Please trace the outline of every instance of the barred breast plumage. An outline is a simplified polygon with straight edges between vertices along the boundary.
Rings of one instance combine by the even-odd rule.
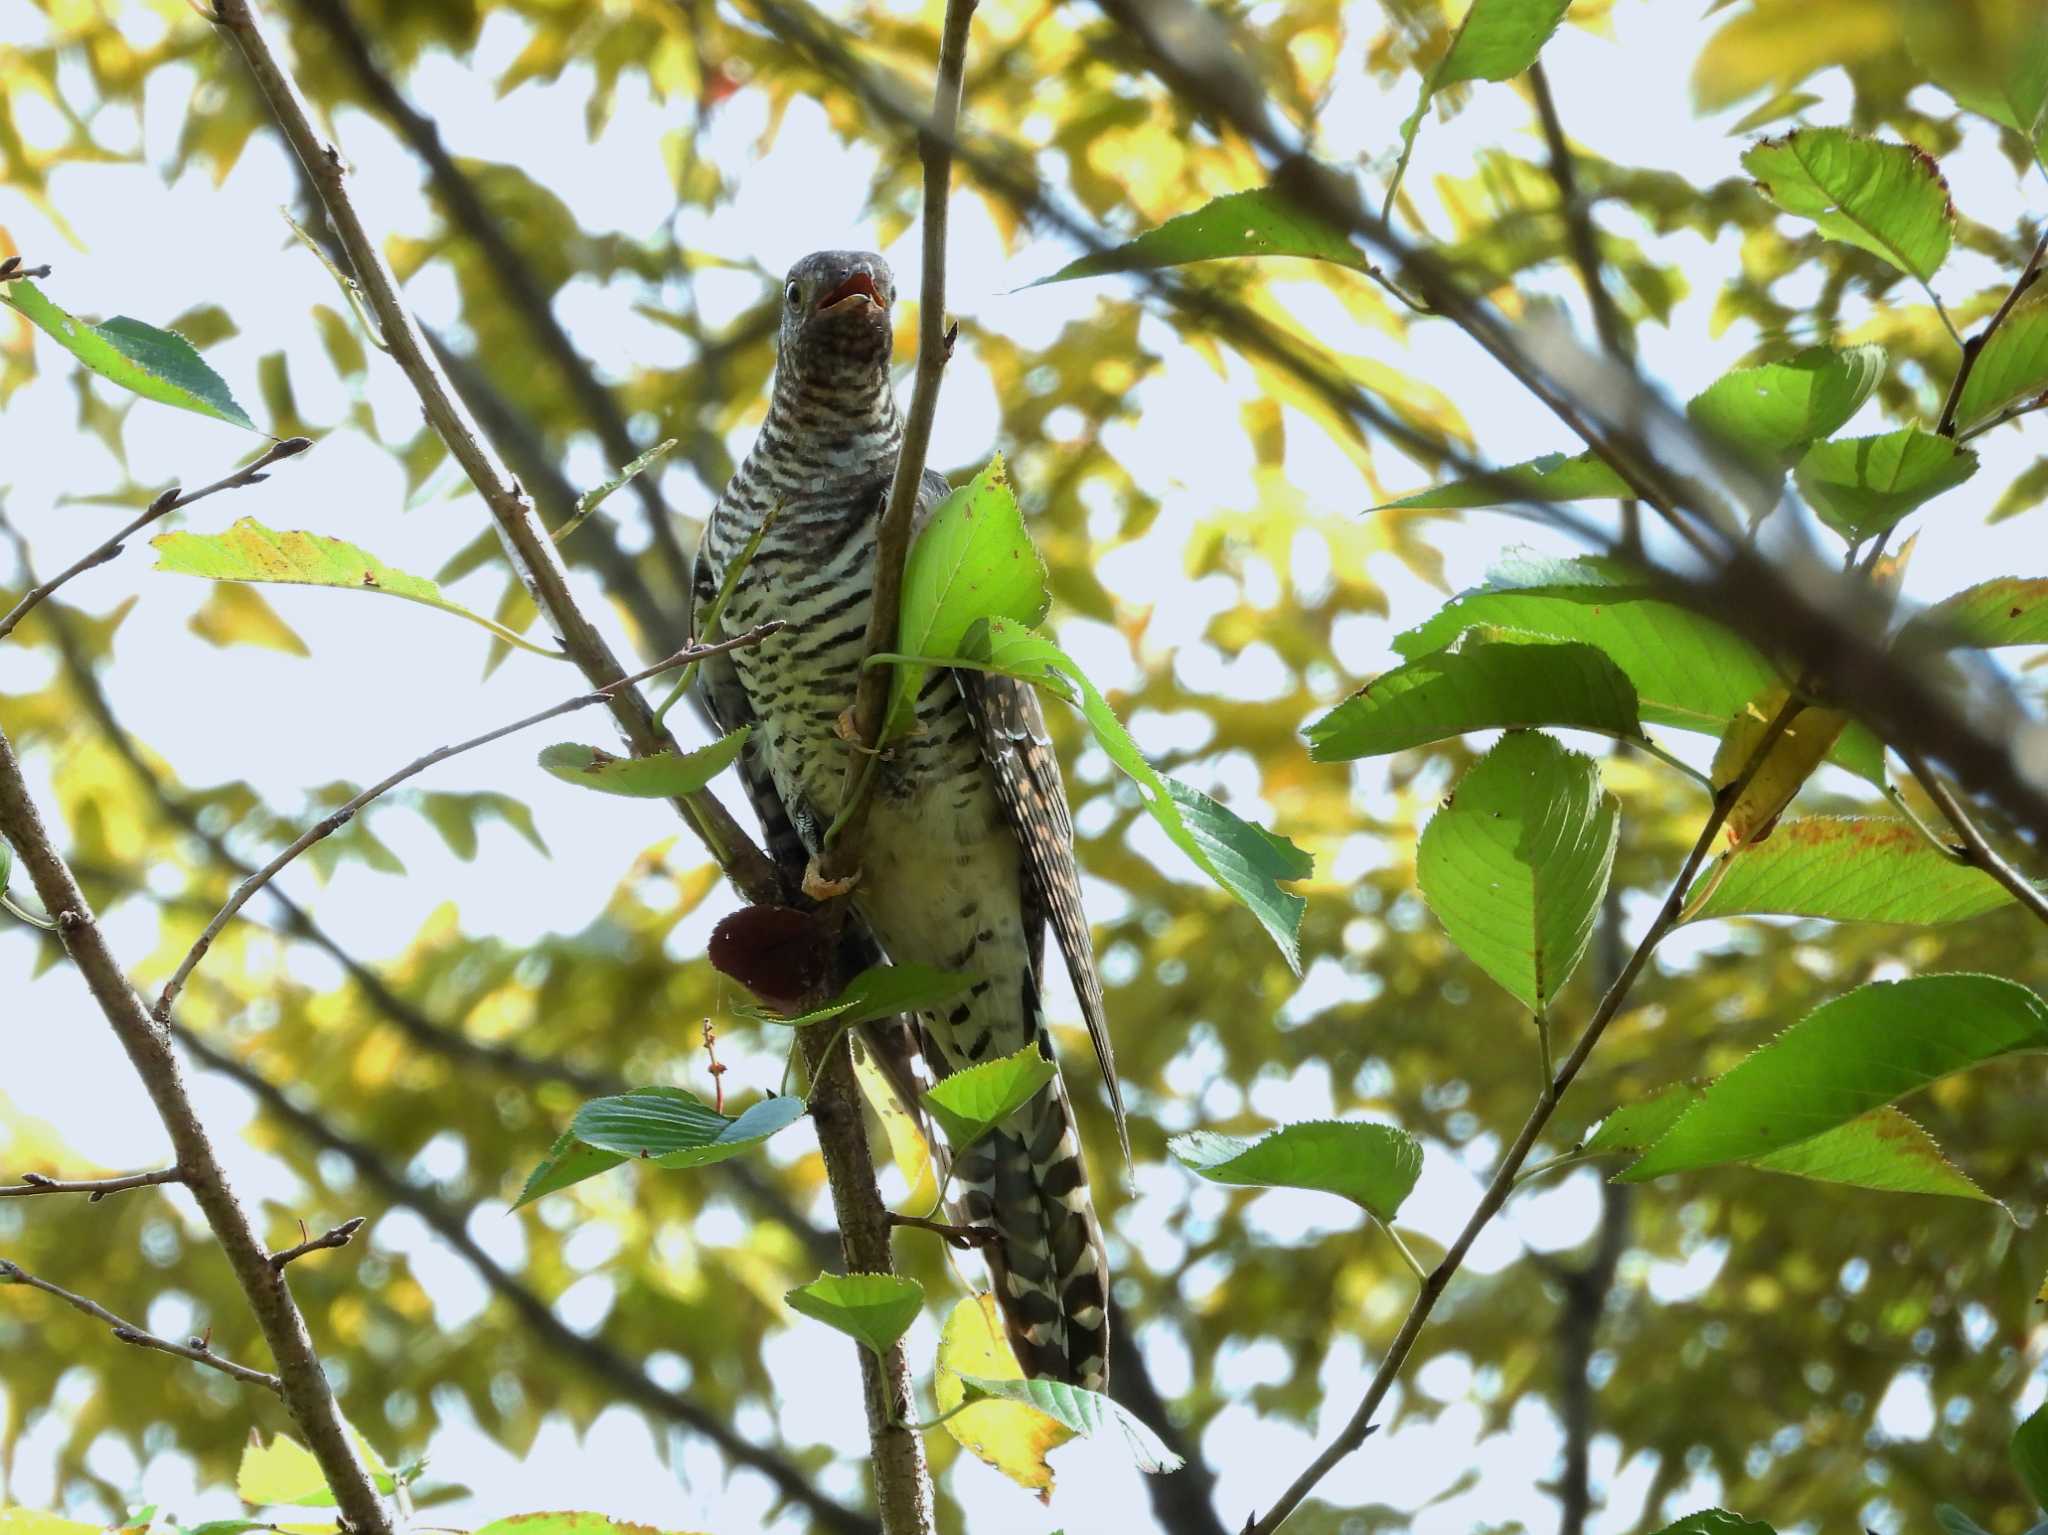
[[[721,626],[729,634],[776,616],[786,627],[760,645],[705,664],[701,684],[720,728],[755,727],[739,766],[774,857],[800,870],[839,808],[851,748],[837,734],[838,718],[853,700],[872,596],[876,522],[900,446],[901,425],[888,377],[893,278],[878,255],[825,251],[799,261],[788,277],[772,402],[757,442],[715,508],[698,555],[695,601],[701,615],[750,539],[768,526],[735,586]],[[917,1019],[928,1068],[935,1077],[1033,1044],[1053,1058],[1040,1004],[1045,927],[1053,927],[1097,1044],[1121,1133],[1122,1119],[1059,777],[1030,688],[1008,679],[935,670],[917,698],[917,730],[884,757],[864,841],[854,906],[890,959],[969,973],[979,978],[964,1001]],[[1059,1078],[957,1161],[957,1217],[1000,1234],[987,1253],[1011,1340],[1028,1372],[1101,1388],[1107,1383],[1107,1269],[1065,1083]],[[920,515],[946,494],[944,478],[926,474]]]

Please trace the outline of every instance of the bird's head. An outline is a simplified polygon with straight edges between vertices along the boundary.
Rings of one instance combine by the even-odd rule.
[[[778,363],[813,384],[850,385],[875,381],[885,374],[892,347],[891,312],[895,297],[894,275],[879,254],[850,251],[822,251],[804,257],[790,269],[783,290]]]

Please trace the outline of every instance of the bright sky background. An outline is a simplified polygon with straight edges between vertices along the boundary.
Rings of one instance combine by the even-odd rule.
[[[152,574],[139,546],[66,593],[96,611],[140,591],[107,682],[121,719],[193,785],[241,777],[286,808],[308,784],[374,778],[418,752],[530,712],[575,690],[566,670],[518,655],[480,684],[484,636],[412,605],[284,589],[271,600],[314,649],[313,660],[205,645],[185,628],[204,584]],[[347,403],[308,315],[335,290],[277,216],[297,191],[280,146],[259,133],[221,188],[200,169],[162,185],[192,77],[174,66],[153,75],[138,137],[117,111],[98,120],[103,142],[146,162],[61,169],[51,191],[84,245],[73,249],[18,195],[0,186],[0,219],[29,258],[57,266],[45,289],[74,311],[162,320],[226,294],[242,331],[208,358],[251,404],[258,356],[283,346],[307,417],[337,417]],[[458,863],[418,817],[388,812],[376,825],[411,870],[396,880],[349,864],[324,888],[302,864],[282,881],[348,949],[370,961],[397,954],[443,900],[513,945],[584,926],[639,851],[673,830],[643,806],[580,793],[537,772],[529,735],[435,769],[428,788],[504,788],[530,801],[555,852],[546,860],[505,828],[486,828],[476,862]],[[1279,666],[1260,646],[1226,666],[1199,638],[1226,592],[1183,575],[1179,548],[1198,516],[1255,499],[1238,406],[1253,393],[1246,368],[1220,379],[1149,320],[1144,343],[1169,357],[1138,423],[1113,429],[1111,448],[1166,508],[1145,539],[1102,560],[1101,579],[1132,608],[1154,607],[1143,661],[1179,665],[1192,685],[1255,696]],[[497,12],[472,62],[430,59],[410,83],[457,154],[515,161],[565,199],[584,228],[645,237],[670,200],[659,140],[678,120],[628,85],[600,142],[584,140],[585,69],[496,98],[492,82],[525,41],[520,22]],[[451,1395],[432,1447],[435,1475],[479,1490],[435,1518],[462,1523],[575,1501],[622,1517],[733,1533],[765,1525],[766,1487],[753,1478],[722,1486],[709,1453],[683,1439],[672,1470],[639,1415],[616,1408],[582,1440],[554,1423],[522,1465],[474,1428]],[[0,1025],[16,1043],[0,1093],[59,1127],[81,1159],[115,1168],[160,1165],[166,1141],[103,1023],[66,967],[30,980],[35,943],[0,926]],[[1707,25],[1666,5],[1622,4],[1610,39],[1567,28],[1544,55],[1569,129],[1593,150],[1664,165],[1703,185],[1735,172],[1741,141],[1692,116],[1686,76]],[[242,516],[352,538],[401,568],[429,574],[480,525],[477,506],[442,479],[408,511],[399,469],[379,447],[344,427],[261,487],[204,503],[184,525],[211,532]],[[1478,1463],[1478,1484],[1415,1517],[1416,1535],[1451,1535],[1506,1517],[1545,1529],[1552,1506],[1528,1491],[1554,1472],[1557,1426],[1533,1403],[1481,1447],[1476,1403],[1379,1437],[1324,1485],[1331,1498],[1421,1504]],[[817,107],[800,100],[732,207],[682,222],[684,244],[779,271],[810,248],[872,243],[863,204],[873,160],[836,143]],[[68,358],[45,343],[41,379],[14,396],[0,422],[0,489],[46,575],[104,536],[117,512],[57,501],[119,483],[117,465],[78,427]],[[1455,399],[1494,459],[1508,462],[1567,445],[1564,430],[1444,324],[1425,324],[1413,355],[1357,328],[1320,287],[1290,292],[1319,335],[1427,375]],[[1074,254],[1050,238],[1007,255],[976,197],[955,200],[951,306],[1037,344],[1120,288],[1110,281],[1012,292]],[[983,1535],[1153,1529],[1144,1487],[1115,1450],[1079,1441],[1054,1457],[1061,1491],[1047,1510],[965,1456],[953,1473]],[[1373,1361],[1346,1338],[1321,1371],[1329,1407],[1314,1436],[1239,1407],[1218,1415],[1204,1441],[1229,1521],[1266,1502],[1354,1406]],[[844,1446],[827,1487],[850,1498],[866,1473],[852,1351],[801,1320],[772,1344],[787,1434]],[[1708,319],[1735,245],[1682,234],[1666,242],[1692,283],[1668,330],[1644,331],[1645,370],[1687,396],[1729,367],[1752,339],[1743,327],[1711,340]],[[204,483],[249,451],[246,434],[143,403],[128,418],[127,444],[138,481]],[[611,368],[682,361],[679,338],[632,313],[630,287],[577,281],[556,307],[583,352]],[[419,235],[432,224],[412,159],[377,121],[349,112],[337,124],[371,228]],[[1418,194],[1492,144],[1528,145],[1530,111],[1510,87],[1482,86],[1455,122],[1426,122],[1408,184]],[[1519,1199],[1473,1252],[1474,1271],[1497,1271],[1528,1245],[1564,1249],[1588,1236],[1598,1207],[1591,1173]],[[1374,22],[1363,17],[1321,131],[1327,155],[1385,162],[1414,83],[1383,95],[1360,63]],[[989,376],[965,344],[946,377],[931,461],[956,466],[985,457],[1000,422]],[[1941,502],[1943,539],[1922,541],[1907,594],[1931,601],[1986,570],[1981,498]],[[293,1180],[235,1134],[253,1112],[240,1091],[197,1073],[192,1086],[246,1200],[292,1199]],[[1389,559],[1378,569],[1396,616],[1345,622],[1337,661],[1352,679],[1395,664],[1387,641],[1442,599]],[[381,1219],[369,1240],[406,1253],[449,1324],[486,1303],[479,1282],[404,1212]],[[1373,499],[1354,467],[1305,420],[1289,421],[1289,478],[1317,511],[1362,511]],[[240,1513],[231,1490],[197,1490],[179,1457],[142,1466],[103,1443],[102,1474],[193,1519]],[[1466,1217],[1480,1185],[1459,1155],[1433,1146],[1405,1223],[1445,1242]],[[1503,545],[1563,546],[1529,523],[1479,513],[1440,534],[1454,587],[1472,584]],[[1596,1535],[1633,1528],[1655,1468],[1598,1442]],[[1317,1196],[1271,1192],[1247,1216],[1269,1240],[1316,1241],[1350,1225]],[[1995,225],[2010,221],[2016,192],[1997,155],[1964,155],[1945,167],[1963,209]],[[1187,1193],[1181,1169],[1148,1165],[1115,1239],[1159,1253],[1162,1211]],[[24,1440],[7,1500],[43,1505],[66,1422],[50,1414]],[[704,152],[726,166],[749,160],[765,117],[745,91],[719,108]],[[1134,657],[1113,630],[1073,621],[1060,634],[1106,688],[1133,676]],[[1276,1120],[1331,1111],[1326,1070],[1254,1091],[1250,1108]],[[397,371],[374,356],[367,394],[381,427],[405,435],[418,409]],[[1879,1416],[1886,1433],[1917,1439],[1934,1426],[1926,1387],[1904,1375]],[[1217,1362],[1226,1391],[1282,1377],[1281,1350],[1252,1346]],[[1646,1276],[1665,1301],[1698,1292],[1721,1261],[1712,1248]],[[736,313],[760,291],[751,275],[705,272],[697,290],[712,319]],[[137,957],[154,947],[155,913],[131,902],[108,925],[116,952]],[[44,653],[0,646],[0,694],[40,686],[52,662]],[[408,288],[424,320],[454,322],[453,279],[430,266]],[[1190,1357],[1167,1328],[1145,1334],[1162,1390],[1187,1387]],[[1982,485],[2002,485],[2027,453],[2019,431],[1985,437]],[[564,1318],[595,1327],[610,1299],[596,1275],[562,1297]],[[1988,263],[1959,251],[1942,283],[1953,300],[1994,278]],[[710,498],[686,471],[663,481],[670,503],[701,516]],[[1188,1117],[1236,1112],[1238,1101],[1193,1100],[1209,1075],[1190,1055]],[[700,952],[722,895],[677,930],[677,953]],[[919,280],[914,229],[887,251],[905,293]],[[1808,121],[1843,121],[1847,84],[1830,75]],[[1450,1357],[1428,1365],[1433,1395],[1459,1391],[1472,1371]],[[62,129],[32,97],[14,104],[31,142]],[[475,1235],[517,1256],[516,1224],[481,1213]],[[0,46],[37,37],[38,16],[0,11]],[[741,1059],[729,1090],[772,1086],[773,1061]],[[1399,493],[1424,477],[1388,448],[1379,473]],[[339,983],[328,961],[299,948],[293,967],[313,985]],[[565,467],[586,486],[608,469],[587,442]],[[1674,1496],[1672,1516],[1716,1499],[1710,1481]],[[1255,814],[1257,785],[1224,775],[1221,786]],[[1188,877],[1162,839],[1146,844],[1170,878]],[[454,590],[488,607],[495,575]],[[164,23],[130,6],[139,42]],[[912,1356],[929,1360],[936,1336],[921,1324]],[[1196,1188],[1197,1208],[1222,1209],[1220,1190]],[[1306,986],[1351,984],[1327,965]],[[585,577],[587,610],[606,607]]]

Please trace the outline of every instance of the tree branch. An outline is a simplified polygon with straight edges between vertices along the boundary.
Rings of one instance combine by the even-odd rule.
[[[151,1349],[207,1366],[243,1383],[283,1396],[283,1383],[279,1377],[243,1365],[219,1355],[198,1338],[187,1344],[178,1344],[149,1333],[128,1323],[96,1302],[33,1275],[9,1260],[0,1259],[0,1285],[16,1284],[39,1290],[108,1325],[117,1340],[131,1345]]]
[[[2048,896],[2007,861],[1991,845],[1957,798],[1931,769],[1925,759],[1913,751],[1895,748],[1916,780],[1962,839],[1964,861],[1992,877],[2035,917],[2048,924]]]
[[[277,1368],[277,1389],[355,1535],[391,1535],[391,1522],[373,1484],[357,1458],[302,1316],[282,1274],[270,1267],[269,1255],[225,1176],[205,1128],[193,1108],[164,1027],[151,1018],[126,979],[71,872],[51,842],[5,733],[0,731],[0,834],[13,844],[46,910],[57,920],[60,941],[80,971],[138,1075],[170,1137],[176,1164],[246,1297]]]
[[[854,752],[848,766],[842,806],[833,827],[837,834],[818,857],[818,877],[828,887],[850,879],[858,873],[861,837],[875,779],[873,753],[880,747],[894,668],[865,664],[872,657],[895,650],[902,582],[943,373],[951,352],[954,332],[948,328],[945,311],[948,214],[954,143],[958,134],[967,47],[976,0],[947,0],[930,119],[918,136],[924,179],[919,347],[913,391],[886,507],[878,525],[873,593],[853,714],[857,735],[865,749]]]
[[[753,646],[783,628],[782,620],[772,620],[740,635],[709,645],[693,645],[648,668],[469,739],[425,753],[358,794],[305,831],[265,865],[245,879],[199,935],[161,991],[153,1011],[158,1020],[167,1020],[172,1003],[220,933],[253,896],[302,853],[347,823],[366,806],[400,784],[443,761],[547,721],[598,703],[609,704],[627,689],[648,678],[707,657]]]
[[[561,638],[565,652],[595,687],[607,687],[626,675],[607,642],[574,601],[558,551],[538,523],[524,490],[511,478],[430,353],[374,238],[348,195],[341,152],[317,132],[305,100],[280,61],[249,0],[219,0],[215,20],[237,43],[274,118],[318,193],[390,353],[417,394],[427,418],[478,491],[528,589]],[[747,900],[777,901],[785,894],[780,873],[712,793],[702,791],[676,800],[679,809]],[[633,753],[642,756],[673,748],[673,738],[656,723],[644,698],[624,687],[607,699],[611,712]]]
[[[467,1212],[405,1179],[374,1150],[335,1129],[325,1118],[300,1106],[281,1086],[239,1059],[173,1021],[168,1032],[201,1068],[219,1073],[245,1088],[269,1114],[305,1141],[346,1161],[354,1175],[391,1205],[409,1209],[476,1272],[493,1294],[505,1301],[530,1335],[638,1408],[706,1438],[730,1461],[767,1477],[780,1495],[808,1511],[820,1528],[836,1535],[880,1535],[879,1526],[870,1518],[839,1503],[818,1490],[806,1470],[740,1436],[726,1417],[654,1382],[641,1367],[598,1339],[569,1329],[548,1303],[496,1261],[470,1234]]]
[[[1610,357],[1627,358],[1633,350],[1628,330],[1605,283],[1596,230],[1577,184],[1574,160],[1541,60],[1531,65],[1527,75],[1548,151],[1552,176],[1557,185],[1569,249],[1588,299],[1597,336]]]
[[[505,303],[523,322],[541,352],[548,357],[615,468],[637,459],[647,445],[637,442],[619,405],[563,328],[532,269],[486,204],[475,183],[444,146],[436,122],[413,107],[375,57],[371,43],[353,17],[346,0],[297,0],[298,8],[324,28],[364,94],[426,167],[430,185],[452,223],[475,245],[500,288]],[[677,593],[687,602],[691,586],[691,558],[677,536],[677,518],[662,497],[653,475],[636,476],[632,488],[644,506],[651,537]]]
[[[356,1216],[316,1237],[308,1238],[291,1247],[271,1254],[269,1260],[272,1267],[280,1270],[290,1263],[313,1252],[346,1247],[366,1223],[366,1217]]]
[[[2044,231],[2018,277],[1984,327],[1964,343],[1963,354],[1944,401],[1936,431],[1937,435],[1955,438],[1958,426],[1956,418],[1964,388],[1976,365],[1984,347],[2008,317],[2022,296],[2034,283],[2048,254],[2048,231]]]
[[[57,1180],[35,1172],[22,1174],[22,1184],[0,1186],[0,1198],[84,1193],[88,1196],[88,1202],[98,1202],[109,1194],[137,1188],[184,1182],[181,1168],[172,1167],[155,1171],[88,1180]]]
[[[5,639],[29,612],[78,575],[118,557],[129,537],[166,515],[219,492],[257,484],[269,477],[261,471],[280,460],[302,453],[313,445],[310,439],[299,437],[279,441],[252,463],[198,490],[183,494],[175,484],[156,497],[142,513],[113,535],[50,580],[31,587],[0,620],[0,639]]]
[[[1520,1169],[1660,941],[1677,924],[1685,895],[1727,817],[1777,741],[1805,705],[1795,696],[1786,701],[1766,728],[1737,777],[1721,791],[1654,920],[1603,997],[1573,1049],[1545,1087],[1517,1137],[1503,1157],[1475,1209],[1436,1268],[1428,1275],[1362,1400],[1334,1441],[1301,1473],[1263,1517],[1248,1523],[1244,1535],[1272,1535],[1327,1473],[1359,1447],[1373,1429],[1372,1417],[1392,1386],[1429,1317],[1475,1241],[1508,1199]]]

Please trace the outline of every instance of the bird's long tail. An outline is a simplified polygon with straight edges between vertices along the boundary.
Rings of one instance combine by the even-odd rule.
[[[1029,1377],[1057,1379],[1098,1391],[1106,1389],[1108,1372],[1107,1263],[1064,1080],[1056,1076],[1033,1099],[957,1159],[955,1173],[962,1190],[956,1203],[967,1224],[993,1227],[1000,1238],[984,1250],[1013,1348]],[[1050,1057],[1049,1040],[1040,1044]]]

